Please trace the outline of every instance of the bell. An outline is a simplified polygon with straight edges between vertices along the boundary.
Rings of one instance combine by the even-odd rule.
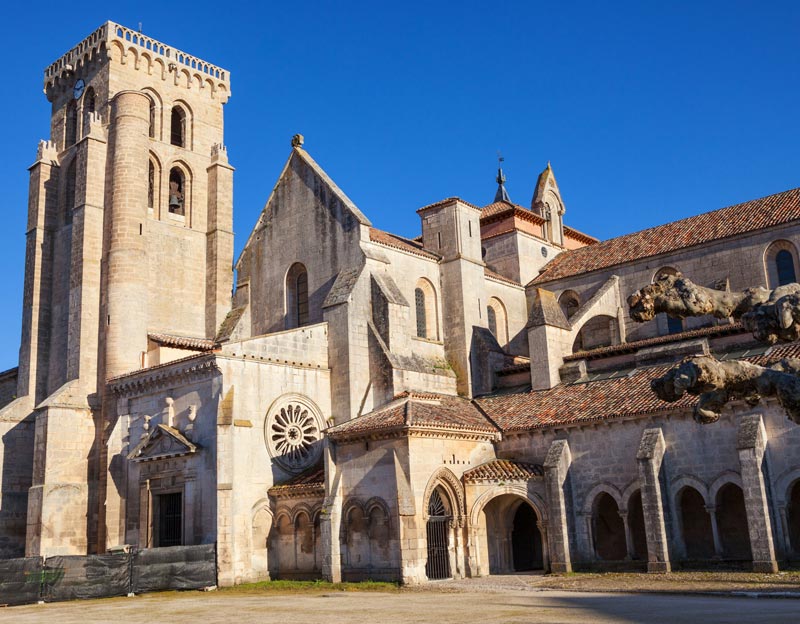
[[[170,194],[169,199],[169,207],[172,208],[180,208],[182,205],[182,199],[177,195]]]

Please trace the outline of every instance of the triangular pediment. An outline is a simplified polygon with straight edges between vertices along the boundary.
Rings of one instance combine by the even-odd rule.
[[[148,461],[179,457],[195,453],[198,448],[188,440],[177,430],[159,423],[129,454],[128,459],[132,461]]]

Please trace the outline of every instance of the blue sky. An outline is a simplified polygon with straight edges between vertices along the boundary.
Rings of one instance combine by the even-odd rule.
[[[0,231],[0,254],[6,278],[0,307],[0,369],[16,366],[20,327],[28,176],[38,141],[49,133],[49,104],[42,93],[42,69],[108,19],[136,28],[141,21],[143,33],[230,70],[233,96],[226,108],[226,142],[235,173],[235,227],[238,253],[288,155],[293,133],[305,134],[305,147],[378,227],[409,236],[419,234],[418,207],[454,194],[481,205],[493,199],[497,151],[502,150],[511,198],[527,207],[538,172],[551,160],[565,201],[567,224],[603,239],[800,185],[798,89],[800,4],[791,2],[384,2],[335,2],[52,3],[16,3],[5,10],[1,31],[7,57],[0,114],[7,122],[0,174],[6,198],[6,225]]]

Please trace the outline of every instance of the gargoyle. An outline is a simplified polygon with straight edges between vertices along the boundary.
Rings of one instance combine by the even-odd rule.
[[[631,317],[638,322],[651,321],[660,312],[679,318],[709,315],[719,318],[733,318],[741,321],[743,325],[757,340],[771,344],[800,340],[800,284],[794,283],[781,286],[771,291],[760,287],[734,293],[698,286],[681,274],[664,276],[629,296],[628,301]]]
[[[651,387],[659,398],[668,402],[675,402],[686,393],[700,397],[694,411],[694,419],[703,425],[719,420],[721,408],[731,400],[743,400],[752,405],[756,405],[762,396],[775,396],[791,420],[800,424],[800,359],[784,359],[772,366],[765,367],[742,361],[731,361],[721,362],[710,356],[701,356],[685,360],[662,376],[651,381]]]
[[[677,318],[711,315],[715,317],[737,319],[758,341],[773,344],[800,340],[800,285],[795,282],[770,290],[758,287],[735,293],[698,286],[681,274],[664,276],[628,297],[631,318],[644,323],[662,312]],[[742,361],[720,362],[709,355],[686,360],[651,382],[652,389],[663,401],[674,402],[686,393],[701,396],[695,410],[695,419],[702,423],[716,422],[723,406],[731,400],[744,400],[753,406],[764,396],[775,396],[791,420],[800,424],[800,360],[788,359],[767,368]]]

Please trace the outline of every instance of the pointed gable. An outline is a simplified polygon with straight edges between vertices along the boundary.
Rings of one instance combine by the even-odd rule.
[[[558,214],[563,215],[565,211],[564,205],[556,179],[550,163],[548,162],[546,167],[538,177],[531,204],[531,210],[546,219],[548,218],[546,208],[549,206],[551,210],[556,210]]]
[[[139,462],[179,457],[194,454],[198,447],[192,443],[177,430],[166,425],[158,424],[128,455],[129,460]]]

